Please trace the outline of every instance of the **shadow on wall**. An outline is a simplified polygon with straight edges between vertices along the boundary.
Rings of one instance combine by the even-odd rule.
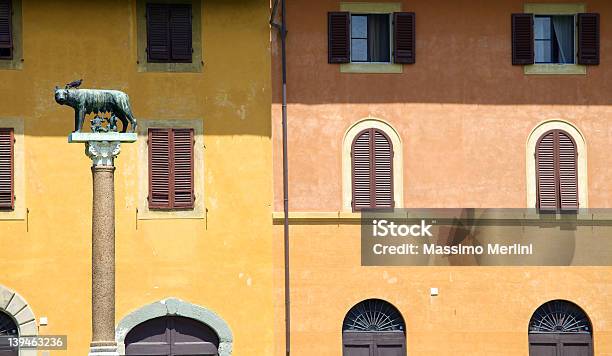
[[[511,13],[523,12],[524,2],[516,0],[498,1],[480,1],[474,11],[475,3],[467,1],[443,0],[433,6],[427,1],[402,2],[403,11],[414,11],[416,15],[416,65],[403,65],[403,72],[398,74],[378,74],[340,73],[340,64],[328,64],[327,11],[339,11],[338,2],[330,0],[317,2],[300,0],[288,2],[288,97],[289,103],[310,105],[348,103],[446,103],[508,105],[611,105],[612,62],[611,49],[612,27],[607,26],[604,19],[612,17],[612,3],[604,1],[590,1],[586,10],[601,13],[601,65],[588,66],[586,75],[525,75],[523,66],[511,64]],[[280,103],[280,58],[277,36],[273,36],[273,61],[272,68],[273,102]]]

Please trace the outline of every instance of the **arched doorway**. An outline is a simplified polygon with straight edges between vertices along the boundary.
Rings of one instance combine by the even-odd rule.
[[[160,342],[170,345],[175,341],[183,342],[181,337],[170,339],[166,333],[173,333],[173,323],[167,318],[178,318],[179,327],[174,320],[174,329],[177,334],[186,335],[189,328],[197,330],[195,342],[205,342],[216,346],[218,356],[232,356],[233,336],[230,327],[221,317],[211,310],[195,304],[175,298],[168,298],[141,307],[125,316],[118,323],[115,336],[118,346],[119,355],[134,355],[126,350],[126,346],[140,342],[143,347],[145,342],[158,342],[155,338],[162,339]],[[144,324],[143,329],[152,329],[148,336],[145,331],[133,331]],[[150,320],[155,320],[148,327],[146,325]],[[145,336],[150,338],[155,341],[145,340]],[[184,326],[187,322],[190,325]]]
[[[583,310],[575,304],[564,300],[555,300],[546,303],[539,307],[534,313],[529,324],[529,356],[536,356],[561,355],[566,356],[593,356],[592,327],[589,318]]]
[[[0,312],[0,356],[18,356],[18,348],[10,346],[8,338],[13,337],[18,337],[19,335],[18,328],[17,324],[11,316],[1,311]]]
[[[148,320],[136,326],[126,335],[125,342],[126,355],[138,355],[142,356],[151,355],[164,355],[168,356],[181,355],[218,355],[219,339],[218,335],[208,326],[196,320],[184,317],[176,316],[164,316]]]
[[[387,302],[379,299],[371,299],[360,302],[350,309],[344,319],[342,336],[343,342],[343,356],[406,356],[406,344],[405,323],[401,314],[394,306]]]

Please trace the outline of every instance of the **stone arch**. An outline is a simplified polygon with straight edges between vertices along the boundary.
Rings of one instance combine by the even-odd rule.
[[[4,286],[0,285],[0,312],[2,312],[13,318],[18,328],[18,333],[20,337],[27,336],[38,336],[38,330],[35,315],[31,307],[23,297],[14,291]],[[19,351],[19,356],[37,356],[37,350],[27,350],[23,349]]]
[[[404,208],[403,195],[403,147],[401,138],[397,131],[388,123],[381,119],[373,117],[368,117],[360,120],[352,125],[346,132],[343,139],[342,148],[342,207],[343,211],[352,211],[351,201],[352,195],[351,149],[353,141],[358,134],[364,130],[369,128],[373,128],[381,130],[388,136],[392,143],[394,155],[393,158],[393,196],[395,203],[395,208]]]
[[[527,208],[536,208],[537,201],[536,176],[536,163],[535,152],[537,143],[540,137],[547,132],[553,130],[561,130],[567,133],[575,142],[578,155],[577,167],[578,173],[578,190],[579,208],[588,208],[587,148],[584,136],[576,126],[569,122],[562,120],[555,119],[541,122],[532,130],[527,140],[526,149],[526,178]]]
[[[175,298],[168,298],[163,300],[147,305],[125,316],[117,325],[115,338],[118,344],[118,353],[121,355],[125,354],[125,338],[129,331],[136,326],[148,320],[165,316],[180,316],[196,320],[205,324],[214,330],[217,334],[219,338],[219,356],[230,356],[232,352],[233,338],[231,330],[226,322],[215,313],[203,307]]]

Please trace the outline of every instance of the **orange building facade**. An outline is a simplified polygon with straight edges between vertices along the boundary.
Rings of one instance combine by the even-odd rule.
[[[455,1],[428,2],[419,0],[390,2],[291,1],[287,3],[287,72],[291,331],[291,355],[353,355],[347,348],[345,316],[361,302],[376,299],[395,307],[404,321],[405,346],[387,352],[380,346],[361,349],[359,355],[536,355],[560,352],[573,355],[612,355],[612,309],[609,302],[612,291],[612,268],[600,267],[361,267],[359,213],[354,210],[353,144],[364,130],[373,129],[384,133],[393,150],[391,188],[394,208],[537,208],[541,202],[540,170],[535,153],[546,133],[561,132],[573,141],[576,204],[581,208],[612,208],[609,163],[612,110],[609,82],[612,78],[612,5],[605,1],[570,2],[566,1],[528,3],[514,0],[487,2]],[[539,347],[530,338],[530,321],[539,307],[553,301],[565,301],[581,310],[590,322],[591,345],[580,350],[561,345]],[[274,241],[283,240],[283,180],[281,114],[281,56],[278,38],[274,38],[272,58],[274,177]],[[413,13],[413,63],[398,63],[394,13]],[[531,15],[532,62],[516,63],[521,54],[512,39],[521,35],[512,14]],[[586,20],[598,17],[599,64],[585,62]],[[278,243],[276,253],[277,315],[283,315],[283,249]],[[332,51],[339,42],[329,32],[346,23],[348,57],[335,62]],[[276,325],[277,356],[284,353],[284,322],[279,316]],[[371,28],[388,26],[381,37],[391,45],[376,47]],[[330,15],[347,13],[348,23],[332,22]]]

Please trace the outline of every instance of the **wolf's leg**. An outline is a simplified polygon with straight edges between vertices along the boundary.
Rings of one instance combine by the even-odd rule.
[[[131,132],[136,132],[137,126],[137,121],[134,117],[130,111],[128,115],[129,120],[131,123]]]
[[[120,120],[122,124],[122,128],[121,132],[123,133],[127,132],[128,124],[128,119],[127,119],[125,114],[123,113],[121,113],[116,116],[120,119]]]
[[[84,109],[83,107],[77,107],[79,108],[75,108],[75,131],[73,132],[80,132],[82,128],[85,114]]]
[[[78,124],[77,131],[80,132],[81,132],[83,126],[84,120],[86,113],[84,105],[79,108],[78,120]]]

